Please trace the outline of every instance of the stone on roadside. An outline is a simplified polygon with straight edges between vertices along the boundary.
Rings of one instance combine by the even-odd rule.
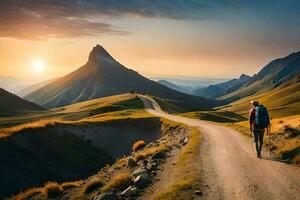
[[[162,152],[157,152],[159,153],[155,153],[152,157],[152,159],[161,159],[165,158],[166,154]]]
[[[137,195],[138,191],[138,188],[134,186],[129,186],[128,188],[124,190],[121,194],[123,195],[121,196],[126,196],[127,197]]]
[[[103,193],[94,197],[93,200],[120,200],[122,199],[118,197],[115,193],[111,192],[106,192],[108,193]]]
[[[148,175],[148,173],[146,169],[138,168],[140,169],[136,169],[131,175],[134,177],[136,177],[142,175]]]
[[[130,168],[137,166],[137,164],[135,160],[133,158],[129,157],[127,162],[127,166]]]
[[[134,184],[137,188],[143,188],[147,186],[150,181],[150,178],[148,174],[146,175],[142,175],[138,176],[133,180]]]

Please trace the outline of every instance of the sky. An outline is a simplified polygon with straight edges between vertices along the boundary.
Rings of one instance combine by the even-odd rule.
[[[20,0],[0,0],[0,76],[10,76],[34,80],[44,80],[65,75],[81,66],[85,63],[92,48],[97,44],[102,45],[114,58],[127,67],[135,70],[148,77],[170,77],[235,78],[243,73],[251,75],[258,72],[262,67],[272,60],[300,50],[300,1],[295,0],[153,0]]]

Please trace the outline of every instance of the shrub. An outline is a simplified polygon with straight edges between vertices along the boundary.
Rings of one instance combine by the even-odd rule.
[[[123,190],[127,188],[132,182],[131,180],[132,178],[129,172],[123,172],[114,176],[102,189],[102,191],[107,191],[115,188],[115,189],[119,190]]]
[[[55,182],[48,182],[43,189],[45,194],[46,194],[47,198],[56,198],[60,196],[63,192],[63,188],[58,184]]]
[[[146,143],[142,140],[138,140],[140,141],[135,142],[132,146],[133,151],[138,151],[145,147],[146,145]]]
[[[102,187],[103,186],[103,182],[98,178],[95,178],[87,182],[83,188],[83,193],[86,194],[90,193]]]

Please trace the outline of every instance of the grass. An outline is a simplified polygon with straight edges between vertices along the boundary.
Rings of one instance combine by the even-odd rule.
[[[199,148],[201,141],[201,136],[197,128],[190,128],[190,138],[188,144],[182,149],[178,159],[175,166],[175,175],[177,178],[164,189],[158,192],[154,195],[153,200],[179,200],[183,199],[187,200],[191,200],[195,198],[193,195],[196,188],[199,188],[200,180],[199,181],[200,174],[200,170],[197,161],[200,155]]]
[[[164,144],[160,144],[159,146],[153,147],[148,148],[140,152],[136,152],[138,153],[134,154],[134,157],[137,162],[150,156],[154,155],[156,153],[160,152],[164,152],[169,151],[169,147],[168,147]]]
[[[8,199],[15,200],[24,200],[29,199],[39,194],[43,193],[43,189],[41,188],[31,188],[27,190],[23,192],[22,192],[17,195],[10,198]]]
[[[132,145],[132,150],[134,151],[138,151],[145,147],[146,145],[145,141],[141,140],[140,140],[136,142]]]
[[[83,195],[86,194],[88,194],[95,191],[99,189],[103,186],[103,184],[102,180],[101,180],[98,178],[93,178],[93,179],[89,181],[83,186],[83,190],[82,191]]]
[[[101,189],[102,192],[108,191],[112,189],[123,190],[127,188],[127,187],[131,185],[132,181],[132,179],[131,175],[129,171],[127,171],[119,173],[112,177],[112,178],[108,183],[104,185]]]
[[[83,181],[75,181],[71,182],[65,182],[61,184],[61,186],[64,191],[74,188],[79,187],[81,184],[82,186]]]
[[[43,195],[47,198],[57,198],[63,194],[64,190],[64,189],[62,186],[55,182],[48,182],[43,186],[45,187],[39,187],[31,188],[23,192],[22,192],[15,196],[10,198],[10,199],[15,200],[23,200],[30,199],[38,195]]]

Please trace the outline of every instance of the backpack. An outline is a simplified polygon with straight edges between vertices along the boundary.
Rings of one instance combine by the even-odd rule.
[[[269,124],[269,117],[267,109],[262,105],[259,105],[255,107],[255,126],[258,128],[267,128]]]

